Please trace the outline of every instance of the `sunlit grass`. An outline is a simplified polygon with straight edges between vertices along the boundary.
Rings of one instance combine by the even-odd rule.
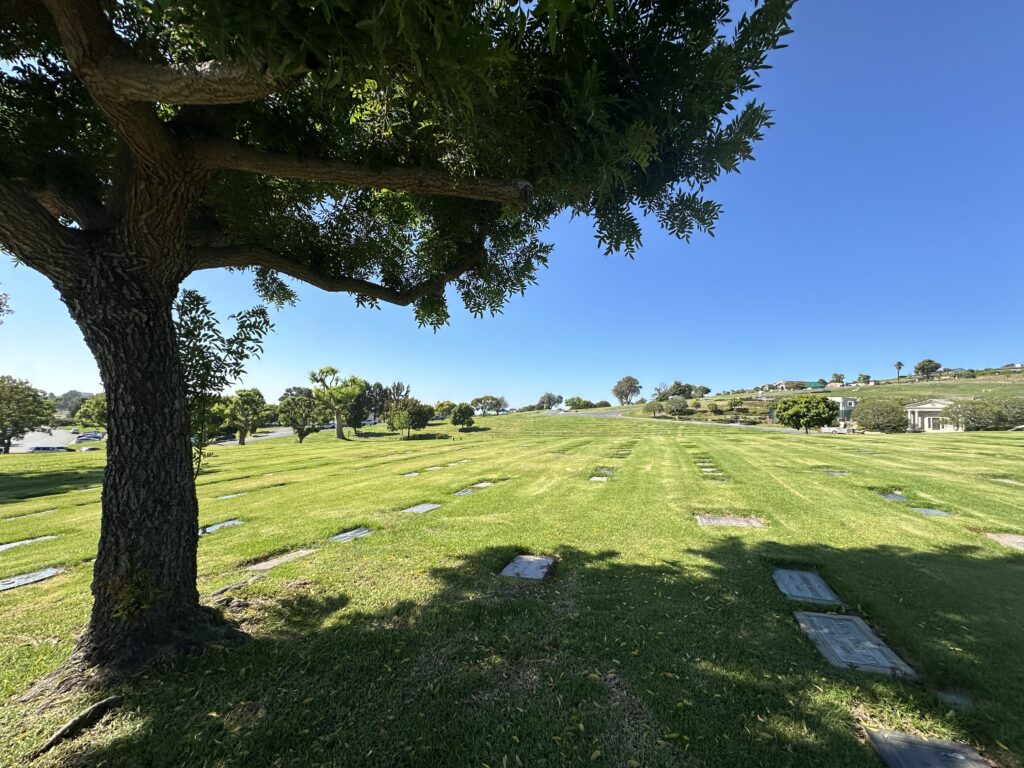
[[[38,762],[42,766],[70,758],[110,765],[540,765],[877,766],[858,728],[873,724],[970,741],[1004,762],[1024,752],[1024,556],[984,538],[984,531],[1024,532],[1024,488],[990,480],[995,477],[1024,481],[1024,436],[1008,434],[861,436],[808,436],[620,419],[528,415],[480,419],[481,431],[407,442],[382,434],[344,443],[323,432],[300,445],[288,439],[217,449],[198,486],[202,526],[237,517],[245,523],[204,536],[199,543],[200,594],[255,577],[243,565],[296,548],[317,548],[317,553],[273,569],[215,602],[254,639],[159,667],[123,690],[126,705],[97,728]],[[7,701],[66,658],[88,615],[90,565],[96,547],[102,455],[6,456],[0,463],[0,518],[43,512],[0,522],[0,543],[54,533],[58,538],[0,552],[0,578],[55,565],[68,570],[47,581],[0,594],[0,692]],[[831,668],[802,636],[770,575],[776,564],[811,566],[922,675],[916,683]],[[79,699],[44,712],[9,702],[0,716],[0,763],[15,765],[84,702]],[[542,583],[510,582],[496,573],[520,551],[557,556],[553,579]],[[700,528],[693,517],[701,513],[753,515],[768,523],[765,529]],[[940,689],[965,692],[977,702],[974,713],[954,713],[935,696]],[[361,526],[374,534],[345,544],[329,544],[328,537]],[[727,480],[709,482],[697,461],[710,459]],[[905,505],[884,501],[876,492],[897,488],[911,500]],[[421,516],[398,511],[425,501],[443,505]],[[944,508],[948,518],[919,516],[910,506]],[[464,497],[452,494],[482,481],[495,483]],[[588,481],[601,466],[612,470],[606,483]]]

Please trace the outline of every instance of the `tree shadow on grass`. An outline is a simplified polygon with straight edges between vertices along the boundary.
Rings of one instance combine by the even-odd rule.
[[[60,494],[99,485],[103,482],[104,468],[100,466],[80,469],[62,469],[51,471],[40,470],[22,471],[5,469],[0,475],[0,503],[18,501]]]
[[[430,571],[434,592],[426,599],[398,601],[374,611],[353,609],[344,593],[321,581],[292,582],[271,600],[240,590],[228,612],[253,633],[252,641],[159,666],[121,689],[131,724],[110,737],[59,749],[53,755],[79,765],[344,765],[348,766],[453,765],[627,765],[631,759],[644,766],[878,766],[876,759],[858,738],[856,713],[896,709],[908,717],[940,719],[945,710],[921,684],[830,668],[798,631],[788,603],[770,582],[773,563],[806,564],[820,569],[848,602],[857,603],[857,591],[874,585],[873,600],[888,600],[916,574],[947,573],[997,580],[1020,562],[978,558],[972,551],[904,552],[886,547],[850,550],[747,543],[730,537],[686,560],[646,564],[626,563],[614,552],[557,547],[554,577],[540,583],[500,578],[499,570],[524,548],[513,543],[468,552],[454,565]],[[971,605],[957,592],[949,615],[978,635],[999,620],[985,600]],[[957,670],[956,652],[939,644],[914,647],[913,661],[929,684],[934,669]],[[945,721],[987,737],[981,717]],[[974,637],[955,637],[972,654]],[[885,571],[875,582],[864,574],[872,568]]]

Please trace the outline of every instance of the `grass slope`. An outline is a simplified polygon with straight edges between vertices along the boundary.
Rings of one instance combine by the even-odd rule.
[[[964,434],[832,437],[676,425],[648,420],[524,415],[480,419],[485,429],[448,440],[399,441],[383,434],[347,443],[322,435],[218,449],[198,486],[202,525],[240,517],[245,523],[204,536],[199,543],[199,592],[249,632],[253,640],[158,666],[122,690],[126,705],[86,734],[33,765],[411,765],[878,766],[860,730],[870,724],[971,741],[1004,766],[1018,765],[1024,750],[1024,556],[981,536],[980,531],[1024,532],[1024,435]],[[43,712],[11,699],[67,657],[89,611],[89,560],[95,553],[102,454],[4,456],[0,466],[0,543],[52,533],[59,538],[0,552],[0,578],[57,564],[68,572],[44,582],[0,594],[0,765],[16,765],[87,700],[78,698]],[[921,674],[917,683],[831,668],[801,634],[770,573],[779,564],[813,568]],[[520,551],[557,556],[554,578],[540,583],[505,580],[497,572]],[[214,600],[210,593],[253,576],[243,564],[305,546],[318,549]],[[768,523],[765,529],[700,528],[695,513],[756,515]],[[949,518],[926,518],[876,493],[899,488],[915,505],[948,509]],[[972,713],[955,713],[935,695],[941,689],[965,692],[977,703]],[[329,536],[363,525],[374,535],[345,544],[327,543]],[[727,479],[704,478],[695,460],[709,458]],[[399,512],[423,501],[444,505],[421,516]],[[451,495],[481,480],[496,483],[469,496]],[[600,466],[614,469],[607,484],[588,481]],[[849,471],[847,476],[827,476],[825,466]]]

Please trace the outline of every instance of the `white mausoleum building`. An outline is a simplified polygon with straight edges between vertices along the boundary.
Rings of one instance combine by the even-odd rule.
[[[947,399],[927,399],[906,404],[906,409],[908,420],[908,430],[912,432],[928,432],[957,431],[955,426],[948,423],[942,418],[942,412],[953,402]]]

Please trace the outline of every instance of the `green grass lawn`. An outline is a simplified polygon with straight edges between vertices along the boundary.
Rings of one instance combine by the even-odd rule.
[[[81,737],[58,748],[32,765],[182,766],[430,765],[485,766],[879,766],[863,737],[864,726],[882,726],[967,741],[1004,766],[1020,766],[1024,749],[1024,555],[983,537],[982,532],[1024,532],[1024,485],[994,482],[994,476],[1024,482],[1024,435],[991,433],[877,436],[807,436],[628,419],[524,416],[480,418],[483,429],[448,440],[400,440],[382,433],[345,443],[323,433],[299,445],[289,438],[216,449],[198,485],[202,525],[238,518],[245,523],[209,534],[199,542],[199,592],[244,628],[252,640],[159,665],[120,689],[125,705]],[[0,544],[52,533],[60,537],[0,552],[0,578],[57,565],[67,571],[45,582],[0,593],[0,764],[13,766],[91,699],[76,697],[42,712],[12,699],[67,657],[87,617],[103,458],[100,454],[0,456]],[[830,667],[798,629],[792,611],[770,576],[778,564],[812,568],[920,674],[920,681],[907,681]],[[512,581],[497,574],[515,553],[555,555],[554,575],[545,582]],[[255,576],[244,565],[297,548],[318,549],[213,599],[211,592]],[[693,517],[700,513],[753,515],[766,521],[763,529],[701,528]],[[936,695],[949,689],[972,697],[974,711],[955,712]],[[363,525],[374,534],[346,544],[328,543],[328,537]],[[399,511],[426,501],[443,506],[420,516]],[[923,517],[909,506],[947,509],[950,518]],[[877,492],[896,488],[910,504],[887,503]],[[712,462],[726,479],[708,479],[696,460]],[[496,483],[466,497],[452,494],[482,480]],[[588,481],[600,466],[614,469],[606,484]]]

